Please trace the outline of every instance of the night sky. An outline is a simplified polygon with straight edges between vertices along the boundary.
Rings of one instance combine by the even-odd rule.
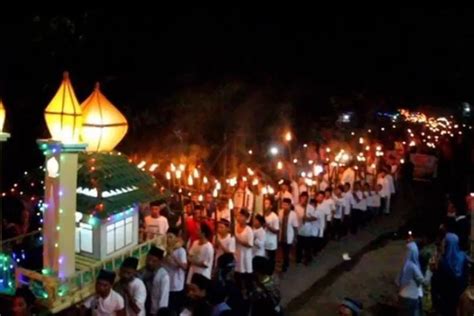
[[[311,111],[307,105],[316,100],[325,100],[333,95],[343,95],[361,91],[394,107],[404,104],[414,107],[428,103],[450,108],[473,98],[474,44],[474,10],[455,10],[399,9],[387,7],[377,10],[326,10],[322,8],[292,8],[287,5],[279,7],[228,9],[151,8],[129,9],[120,11],[100,9],[64,12],[42,11],[31,12],[2,10],[0,65],[0,93],[8,112],[6,129],[13,135],[4,152],[7,167],[6,178],[11,181],[19,171],[37,166],[40,152],[35,149],[35,138],[48,137],[43,120],[42,112],[59,85],[62,71],[69,70],[80,102],[90,93],[95,81],[101,81],[105,91],[118,104],[132,104],[137,113],[150,106],[160,107],[161,100],[184,86],[238,78],[246,82],[270,82],[281,88],[301,85],[309,88],[308,102],[295,102],[295,120]]]

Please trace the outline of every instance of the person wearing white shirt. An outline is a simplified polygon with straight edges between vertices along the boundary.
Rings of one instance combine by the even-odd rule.
[[[159,309],[163,307],[168,307],[169,302],[170,280],[168,273],[163,266],[164,250],[153,246],[150,249],[146,258],[146,265],[144,270],[141,275],[141,278],[146,286],[147,294],[146,305],[147,315],[156,315]]]
[[[316,217],[316,238],[314,239],[313,250],[315,254],[319,252],[324,247],[324,243],[325,239],[324,240],[325,233],[327,213],[330,204],[324,203],[324,199],[325,195],[323,191],[319,191],[316,196],[316,209],[315,213]]]
[[[198,273],[210,279],[211,279],[213,262],[214,256],[214,249],[210,241],[209,241],[212,237],[212,232],[208,225],[203,222],[200,226],[200,230],[199,239],[194,241],[189,251],[188,257],[189,265],[189,269],[187,279],[188,285],[191,281],[193,273]]]
[[[230,233],[230,222],[224,219],[218,222],[216,239],[215,246],[216,250],[215,265],[220,256],[226,253],[234,254],[236,250],[236,242],[234,237]]]
[[[281,208],[281,206],[283,199],[287,198],[291,200],[292,204],[293,202],[293,195],[291,191],[290,190],[291,186],[291,182],[287,180],[283,180],[283,181],[280,186],[280,191],[277,193],[276,198],[278,202],[277,205],[278,208]]]
[[[165,263],[164,265],[168,273],[170,279],[169,308],[173,310],[178,314],[181,312],[185,299],[185,293],[184,289],[185,281],[185,275],[188,267],[187,256],[184,246],[184,242],[179,233],[180,233],[179,229],[170,229],[167,238],[168,255],[165,258]]]
[[[282,207],[279,211],[280,231],[280,242],[282,247],[283,257],[283,261],[282,272],[287,272],[290,262],[290,253],[291,247],[295,240],[297,233],[298,226],[298,222],[296,214],[292,209],[292,204],[290,199],[283,199],[282,203]]]
[[[308,192],[308,188],[306,184],[306,178],[302,177],[299,177],[298,190],[299,194],[303,193],[304,192]]]
[[[265,252],[265,239],[266,233],[264,228],[265,224],[265,219],[262,215],[258,214],[254,217],[253,226],[254,241],[253,252],[253,257],[259,256],[264,257],[265,257],[266,253]]]
[[[371,217],[373,218],[378,214],[381,202],[381,198],[377,189],[369,191],[368,190],[367,207],[368,211]],[[369,186],[368,183],[367,186]]]
[[[238,188],[234,194],[233,199],[234,208],[236,208],[236,212],[238,215],[238,212],[242,209],[246,209],[250,212],[250,216],[252,216],[254,207],[254,195],[247,185],[247,181],[243,179],[240,179],[238,184]]]
[[[391,173],[387,172],[385,177],[387,180],[390,194],[388,200],[388,205],[387,209],[388,213],[390,213],[391,203],[393,195],[396,193],[394,179]]]
[[[371,210],[369,210],[368,204],[371,197],[370,196],[370,186],[368,183],[364,183],[362,192],[364,197],[364,205],[362,205],[362,219],[361,217],[362,222],[362,226],[365,227],[371,219]]]
[[[297,203],[298,199],[299,199],[299,195],[301,192],[299,190],[299,186],[297,182],[293,180],[292,180],[290,184],[292,197],[292,203]]]
[[[241,290],[245,293],[246,291],[251,289],[251,279],[253,270],[252,269],[254,238],[253,232],[251,227],[247,225],[250,215],[246,209],[242,209],[237,217],[235,229],[235,239],[236,243],[235,258],[235,275],[236,281]]]
[[[122,263],[119,273],[120,278],[113,288],[124,298],[126,313],[132,316],[146,316],[145,303],[147,295],[145,284],[137,276],[138,259],[133,257],[126,257]]]
[[[356,175],[352,165],[349,165],[344,171],[342,175],[341,180],[342,184],[348,183],[353,187],[355,181],[355,177]]]
[[[216,214],[212,214],[212,218],[211,219],[213,220],[217,219],[217,222],[221,221],[223,219],[229,221],[227,222],[231,222],[231,213],[228,207],[228,201],[226,200],[219,200],[218,204],[217,202]]]
[[[168,221],[166,217],[161,215],[162,208],[162,204],[158,202],[157,203],[153,202],[151,205],[150,215],[146,216],[144,220],[144,227],[146,239],[151,239],[166,234],[169,228]]]
[[[333,229],[334,237],[337,241],[338,240],[343,236],[344,229],[343,228],[343,221],[345,210],[345,205],[346,205],[344,197],[342,195],[343,186],[339,184],[334,190],[333,199],[335,203],[335,209],[333,217]]]
[[[361,190],[361,186],[359,182],[354,182],[354,189],[351,195],[351,205],[352,209],[351,214],[351,233],[356,234],[362,222],[363,210],[366,209],[366,198]]]
[[[342,192],[344,206],[343,227],[343,234],[346,235],[349,231],[349,230],[351,223],[351,214],[352,208],[351,204],[352,200],[352,195],[351,188],[350,184],[347,183],[343,185],[343,194]]]
[[[332,188],[328,187],[324,192],[325,196],[325,198],[323,202],[327,207],[324,208],[326,212],[326,217],[325,238],[325,242],[327,243],[332,238],[334,233],[333,228],[332,221],[335,210],[336,207],[335,202],[332,197]]]
[[[309,264],[312,259],[312,242],[314,237],[316,237],[317,224],[316,211],[314,207],[308,203],[309,197],[307,192],[301,192],[299,199],[299,203],[295,207],[298,223],[299,228],[298,229],[296,249],[296,262],[299,263],[303,261],[305,265]]]
[[[273,274],[275,267],[276,253],[278,246],[279,221],[278,217],[273,210],[272,200],[266,197],[265,202],[265,207],[264,211],[265,217],[265,228],[266,232],[265,241],[265,246],[266,254],[269,260],[270,264],[270,270],[271,274]]]
[[[381,195],[381,208],[383,213],[385,214],[389,214],[390,210],[390,204],[391,190],[389,180],[386,176],[385,170],[381,170],[377,178],[377,184],[379,184],[383,187],[380,193]]]
[[[101,270],[98,275],[95,286],[96,294],[86,300],[83,305],[86,309],[90,310],[93,316],[126,316],[124,300],[121,295],[112,289],[115,278],[115,273],[111,271]]]

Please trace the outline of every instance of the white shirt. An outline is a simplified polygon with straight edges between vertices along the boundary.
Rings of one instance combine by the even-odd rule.
[[[385,198],[390,196],[391,194],[390,186],[389,181],[386,176],[384,178],[380,177],[378,177],[377,182],[378,185],[379,183],[382,187],[382,190],[380,191],[381,197]]]
[[[326,216],[328,205],[323,203],[320,203],[316,208],[316,212],[317,222],[316,220],[317,226],[317,234],[316,236],[321,238],[324,237],[324,234],[326,222]]]
[[[231,222],[231,218],[230,211],[227,207],[222,210],[218,210],[216,211],[217,215],[217,221],[220,221],[221,219],[225,219]],[[215,217],[215,214],[212,214],[212,219],[216,218]]]
[[[305,207],[300,204],[295,205],[295,209],[297,216],[299,227],[298,231],[298,235],[306,237],[313,237],[317,235],[317,221],[311,221],[303,222],[304,216],[309,217],[316,217],[316,210],[313,206],[309,204]]]
[[[279,191],[277,195],[277,199],[281,204],[284,198],[285,199],[290,199],[292,202],[293,204],[293,194],[288,191],[284,191],[286,192]]]
[[[319,181],[319,190],[321,191],[325,191],[329,186],[329,184],[327,180],[323,179],[320,183]]]
[[[136,277],[128,285],[128,290],[135,303],[141,311],[137,315],[127,303],[126,310],[127,316],[146,316],[145,303],[147,295],[146,288],[144,282],[140,279]]]
[[[363,192],[361,191],[353,191],[352,194],[352,198],[351,202],[352,208],[364,211],[368,210],[367,209],[367,201],[365,196]],[[359,200],[359,202],[358,203],[354,197],[355,196],[357,196]]]
[[[387,174],[386,177],[388,181],[389,190],[391,194],[395,194],[396,193],[395,191],[395,187],[394,180],[391,174]]]
[[[242,208],[246,208],[252,214],[253,210],[254,200],[254,194],[247,188],[246,187],[245,191],[241,189],[237,189],[234,195],[233,201],[234,205],[234,207],[236,207],[240,209]]]
[[[355,173],[354,169],[350,168],[346,168],[343,173],[341,178],[341,182],[344,184],[346,183],[350,183],[352,189],[355,179]]]
[[[253,229],[254,239],[253,253],[253,257],[258,256],[265,256],[265,239],[266,233],[265,228],[261,227],[257,229]]]
[[[324,209],[326,213],[326,221],[328,222],[332,221],[333,213],[334,210],[335,212],[335,208],[336,208],[334,200],[331,198],[327,199],[325,199],[322,203],[323,205],[324,203],[326,207]]]
[[[300,193],[298,183],[294,181],[291,182],[292,198],[292,202],[294,202],[298,201],[299,195]]]
[[[304,192],[308,192],[308,188],[307,188],[306,184],[300,184],[298,188],[300,194]],[[296,200],[297,202],[297,199]]]
[[[195,257],[195,260],[202,262],[208,267],[205,268],[194,265],[190,266],[187,279],[187,284],[191,283],[192,276],[194,273],[198,273],[210,279],[211,279],[212,266],[213,262],[214,253],[214,249],[211,243],[207,242],[202,245],[199,244],[199,240],[193,241],[193,243],[189,251],[189,256]]]
[[[370,207],[380,207],[381,205],[381,198],[377,191],[371,191],[370,194],[367,199],[367,206]]]
[[[142,274],[142,278],[147,288],[147,294],[151,303],[150,310],[150,314],[156,314],[160,308],[164,307],[168,307],[169,300],[170,284],[170,279],[167,271],[164,267],[160,267],[154,274],[151,279],[149,271],[145,270]]]
[[[335,201],[335,207],[334,216],[332,216],[336,219],[342,219],[342,218],[345,213],[345,201],[344,197],[341,196],[340,198],[334,195],[333,198],[334,203]]]
[[[159,235],[164,235],[167,233],[169,226],[167,218],[163,216],[159,216],[156,218],[154,218],[150,215],[145,217],[145,232],[147,233],[147,237],[148,239],[153,238]]]
[[[235,232],[236,240],[240,240],[250,244],[251,247],[246,247],[242,245],[236,241],[235,260],[235,272],[242,273],[252,273],[253,246],[254,238],[252,229],[247,225],[244,230],[239,234],[236,226]]]
[[[348,192],[343,193],[343,197],[344,211],[344,215],[350,215],[351,213],[351,208],[352,194],[350,191]]]
[[[176,264],[175,260],[179,261],[179,262],[183,264],[187,264],[187,258],[186,251],[183,246],[174,250],[169,256],[174,258],[174,260],[171,258],[167,258],[165,267],[168,273],[170,280],[170,292],[178,292],[184,290],[185,276],[186,271]]]
[[[223,249],[220,245],[221,244],[231,253],[235,253],[236,247],[236,242],[234,237],[230,234],[229,233],[226,237],[222,238],[218,235],[217,236],[219,242],[216,251],[216,262],[219,257],[225,253]]]
[[[284,222],[283,223],[284,217],[284,213],[283,209],[280,209],[279,214],[280,226],[281,228],[279,234],[280,232],[280,239],[282,238],[283,234],[283,230],[286,229],[286,238],[285,242],[288,244],[292,244],[295,238],[295,229],[297,229],[299,225],[298,226],[298,221],[297,217],[296,212],[292,211],[289,212],[287,226],[283,228]]]
[[[92,316],[111,316],[116,315],[116,312],[124,309],[124,300],[121,295],[112,289],[108,296],[104,298],[95,295],[89,298],[84,302],[84,306],[92,311]]]
[[[273,251],[271,250],[276,250],[278,246],[278,238],[277,234],[274,233],[267,229],[266,228],[265,245],[265,249],[268,250]],[[272,211],[269,215],[265,216],[265,219],[267,227],[270,227],[275,230],[278,230],[280,226],[279,223],[279,219],[277,215],[273,212]]]

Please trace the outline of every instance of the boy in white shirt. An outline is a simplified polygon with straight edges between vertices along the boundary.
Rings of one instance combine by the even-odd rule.
[[[336,186],[335,191],[334,189],[333,199],[335,203],[335,209],[333,219],[333,227],[334,237],[337,241],[338,240],[342,237],[343,233],[343,221],[345,210],[345,200],[343,196],[342,195],[343,185],[338,185],[340,186]]]
[[[343,199],[344,206],[343,227],[343,234],[344,236],[348,234],[351,223],[351,217],[352,205],[351,207],[352,196],[351,187],[349,183],[345,183],[343,189],[343,193],[342,193],[344,200]]]
[[[98,275],[95,286],[96,294],[86,300],[83,305],[86,309],[90,310],[93,316],[126,316],[124,300],[121,295],[112,289],[113,284],[116,276],[114,272],[105,270],[101,270]]]
[[[184,240],[180,237],[180,230],[177,228],[173,228],[169,230],[167,238],[167,246],[168,252],[165,261],[165,267],[168,273],[170,279],[169,308],[173,310],[178,314],[180,313],[185,302],[185,277],[188,266],[187,257]]]
[[[324,191],[319,191],[316,196],[316,209],[315,213],[316,217],[316,230],[315,228],[316,236],[314,239],[313,249],[313,253],[316,255],[321,251],[324,246],[324,240],[326,221],[326,217],[327,211],[325,210],[329,207],[324,202]]]
[[[220,256],[226,253],[230,253],[234,255],[236,248],[236,242],[234,237],[230,233],[230,222],[225,219],[221,219],[218,223],[215,244],[216,251],[215,262],[217,265],[217,261]]]
[[[377,185],[376,186],[375,185],[376,189],[369,192],[369,196],[367,200],[367,205],[368,211],[370,214],[372,218],[373,218],[378,215],[380,207],[381,202],[381,198],[379,194],[379,190],[376,188],[380,187],[381,189],[381,186]]]
[[[169,228],[168,219],[160,213],[162,212],[167,205],[160,201],[155,201],[150,204],[151,209],[150,211],[150,215],[146,216],[144,220],[144,228],[147,240],[152,239],[158,236],[165,235]]]
[[[296,262],[301,263],[303,259],[303,264],[308,265],[312,260],[312,246],[311,244],[314,237],[316,237],[316,221],[317,221],[315,208],[309,203],[309,197],[307,192],[302,192],[299,197],[299,203],[295,206],[295,210],[297,215],[299,227],[298,229],[296,251]]]
[[[382,169],[379,174],[377,178],[377,184],[381,185],[382,189],[380,193],[381,195],[381,208],[383,213],[385,214],[389,214],[390,212],[390,202],[391,192],[389,180],[386,176],[385,170]]]
[[[223,199],[220,199],[217,205],[216,211],[217,213],[218,214],[212,214],[212,219],[213,221],[216,217],[216,215],[217,215],[217,220],[218,222],[222,220],[223,219],[227,220],[230,224],[231,220],[231,216],[230,211],[228,207],[228,201]]]
[[[212,232],[208,225],[204,223],[201,223],[200,228],[199,239],[194,241],[190,249],[188,254],[189,268],[187,279],[188,285],[191,281],[193,273],[198,273],[210,279],[212,274],[212,270],[214,255],[214,249],[210,241],[212,237]]]
[[[128,257],[124,259],[119,272],[120,280],[115,284],[114,289],[121,294],[125,302],[126,314],[132,316],[146,316],[145,303],[147,295],[145,284],[137,276],[138,259],[133,257]]]
[[[297,234],[298,222],[296,214],[292,209],[292,204],[290,199],[286,198],[282,202],[282,207],[279,211],[279,217],[281,229],[280,230],[280,242],[282,247],[283,257],[283,261],[282,272],[286,272],[289,266],[290,260],[289,256],[291,248],[295,240]]]
[[[332,188],[328,187],[324,192],[325,192],[325,197],[323,203],[324,204],[326,205],[325,209],[326,213],[326,220],[325,237],[325,241],[326,243],[331,239],[334,237],[334,233],[333,228],[332,221],[336,206],[334,201],[332,197]]]
[[[258,214],[254,217],[253,226],[254,241],[253,252],[253,257],[259,256],[264,257],[265,257],[266,253],[265,252],[265,239],[266,233],[264,228],[265,226],[265,219],[262,215]]]
[[[370,185],[368,183],[364,183],[363,186],[363,194],[365,198],[365,210],[362,211],[362,226],[366,226],[370,221],[372,217],[372,212],[370,208],[369,210],[369,203],[371,199]]]
[[[278,217],[273,210],[272,199],[266,198],[264,202],[265,204],[264,213],[265,211],[265,228],[266,232],[265,241],[265,246],[266,254],[269,260],[270,264],[270,270],[271,274],[273,274],[275,267],[276,252],[278,247],[278,240],[279,228],[280,226]]]
[[[163,307],[168,307],[170,287],[170,281],[168,273],[163,266],[164,250],[153,246],[150,249],[146,258],[146,263],[145,270],[142,272],[141,277],[147,289],[147,298],[145,306],[147,311],[147,315],[156,315],[159,309]]]
[[[360,181],[359,183],[358,181],[354,183],[354,189],[351,194],[351,205],[352,209],[351,214],[351,233],[355,235],[358,231],[359,227],[362,223],[362,216],[365,215],[361,212],[366,211],[366,199],[361,189]]]

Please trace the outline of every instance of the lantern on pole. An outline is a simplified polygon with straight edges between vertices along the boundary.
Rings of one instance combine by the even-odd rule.
[[[87,151],[101,152],[104,151],[112,151],[115,147],[123,138],[126,134],[128,129],[128,124],[126,119],[122,113],[101,93],[99,84],[97,83],[94,92],[82,103],[83,121],[83,126],[81,135],[84,142],[88,143]]]
[[[4,132],[3,131],[6,115],[6,113],[5,108],[1,99],[0,100],[0,133]]]
[[[45,117],[46,123],[53,140],[60,141],[65,144],[75,143],[79,143],[80,134],[82,126],[82,111],[71,84],[68,73],[66,71],[63,76],[63,80],[57,92],[45,110]]]

